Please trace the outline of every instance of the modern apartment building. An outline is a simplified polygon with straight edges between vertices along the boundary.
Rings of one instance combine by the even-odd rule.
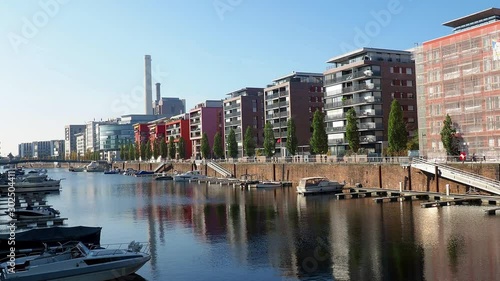
[[[265,122],[270,122],[273,127],[274,135],[277,143],[275,152],[281,156],[287,156],[286,150],[287,124],[289,118],[293,118],[296,126],[296,134],[299,146],[309,146],[309,141],[312,133],[311,127],[313,115],[316,110],[323,111],[323,74],[319,73],[294,72],[274,80],[272,84],[268,85],[264,90],[264,114]]]
[[[18,145],[18,153],[19,157],[24,158],[35,158],[40,159],[55,158],[60,159],[64,157],[64,140],[53,140],[49,141],[36,141],[28,143],[22,143]]]
[[[82,157],[85,155],[86,149],[86,133],[82,132],[84,133],[79,133],[75,134],[76,140],[76,153],[77,157]]]
[[[18,156],[21,158],[32,158],[33,156],[33,143],[22,143],[18,145]]]
[[[440,132],[446,115],[449,114],[457,133],[459,150],[470,155],[474,154],[497,159],[500,155],[500,9],[492,8],[444,23],[444,25],[453,28],[453,34],[427,41],[415,50],[418,92],[418,117],[420,154],[433,158],[447,156],[441,140]]]
[[[238,157],[245,156],[243,144],[245,133],[248,127],[253,127],[254,137],[257,147],[262,146],[263,140],[264,115],[263,96],[263,88],[254,88],[248,87],[229,93],[227,98],[223,101],[224,119],[224,131],[225,135],[224,139],[227,144],[227,139],[231,129],[234,130],[238,147]],[[228,156],[228,149],[226,145],[225,150],[226,159]]]
[[[388,120],[393,99],[397,99],[403,110],[403,117],[407,125],[407,129],[411,138],[416,131],[417,127],[416,91],[415,80],[415,65],[410,51],[393,50],[370,48],[362,48],[333,58],[327,61],[332,65],[324,72],[325,102],[325,120],[328,137],[328,144],[332,155],[343,156],[350,149],[346,137],[346,114],[350,108],[355,108],[360,136],[360,144],[362,151],[369,153],[384,154],[387,143]]]
[[[72,152],[76,152],[77,148],[76,145],[76,137],[75,135],[79,133],[84,133],[86,128],[86,125],[66,125],[65,128],[65,146],[64,144],[65,150],[65,157],[69,159],[71,151]]]
[[[207,134],[209,145],[212,150],[214,137],[217,132],[224,134],[223,121],[223,103],[219,100],[208,100],[195,106],[189,113],[191,146],[193,155],[197,158],[201,158],[201,141],[203,133]]]
[[[176,151],[177,149],[177,144],[182,136],[185,142],[185,152],[184,150],[185,158],[187,159],[191,158],[192,154],[192,148],[190,136],[189,115],[188,113],[178,115],[174,116],[165,121],[165,130],[166,140],[169,141],[170,137],[173,137],[176,145]],[[179,155],[176,153],[176,157]]]

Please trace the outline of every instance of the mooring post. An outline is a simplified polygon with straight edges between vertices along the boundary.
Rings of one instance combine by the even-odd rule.
[[[435,182],[436,192],[439,193],[439,173],[440,171],[438,167],[439,166],[435,166]]]
[[[403,190],[403,183],[401,182],[399,182],[399,192],[402,192]]]
[[[410,164],[407,169],[408,169],[408,190],[410,190],[411,192],[412,188],[411,175],[411,164]]]
[[[449,196],[450,194],[450,185],[448,184],[446,184],[446,195]]]
[[[379,187],[382,188],[382,165],[379,165]]]
[[[273,164],[273,181],[276,181],[276,166],[273,162],[272,166]]]

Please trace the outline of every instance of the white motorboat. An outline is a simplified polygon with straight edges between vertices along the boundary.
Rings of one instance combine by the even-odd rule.
[[[129,275],[134,273],[150,260],[149,247],[148,243],[141,243],[132,241],[130,244],[120,244],[105,246],[101,246],[95,249],[89,248],[80,242],[70,242],[61,246],[44,250],[40,255],[36,255],[23,257],[16,256],[15,261],[8,261],[0,264],[1,271],[0,276],[0,280],[33,281],[51,280],[52,281],[82,281],[86,280],[101,281],[114,279]]]
[[[14,185],[15,188],[30,188],[51,187],[55,187],[59,188],[60,184],[60,180],[55,180],[50,178],[45,174],[29,174],[26,176],[18,177],[15,182]]]
[[[104,172],[106,170],[105,167],[98,162],[96,161],[92,161],[91,163],[86,166],[85,167],[85,172]]]
[[[254,184],[255,188],[273,188],[280,187],[282,186],[281,182],[271,181],[264,181]]]
[[[323,193],[338,192],[342,192],[344,185],[345,187],[345,183],[340,183],[336,181],[332,181],[324,177],[308,177],[306,178],[302,178],[299,183],[296,189],[299,194],[305,194]]]
[[[48,218],[52,218],[56,217],[60,215],[60,212],[50,207],[42,207],[34,206],[36,207],[29,206],[25,208],[19,208],[12,212],[6,211],[5,213],[9,215],[13,215],[13,218],[21,220],[24,219],[33,219]]]
[[[203,175],[202,176],[201,171],[197,170],[193,170],[195,171],[189,171],[185,173],[174,175],[173,180],[176,182],[184,182],[192,180],[202,179],[207,177]]]

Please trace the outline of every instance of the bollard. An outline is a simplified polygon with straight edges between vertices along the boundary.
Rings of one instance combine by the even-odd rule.
[[[450,185],[448,184],[446,184],[446,195],[449,196],[450,194]]]
[[[403,191],[402,182],[399,182],[399,191],[402,192]]]

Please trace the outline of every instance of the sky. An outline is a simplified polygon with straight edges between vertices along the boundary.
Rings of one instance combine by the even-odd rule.
[[[293,72],[325,72],[329,58],[363,47],[370,47],[406,50],[431,39],[450,34],[452,30],[441,23],[498,5],[497,0],[468,1],[364,0],[352,1],[302,0],[115,0],[1,0],[0,8],[0,155],[17,154],[19,143],[45,140],[64,139],[64,126],[70,124],[83,124],[88,121],[115,118],[125,114],[144,114],[144,54],[152,55],[153,83],[162,83],[161,96],[185,98],[187,110],[208,99],[224,99],[227,93],[246,87],[264,87],[275,79]]]

